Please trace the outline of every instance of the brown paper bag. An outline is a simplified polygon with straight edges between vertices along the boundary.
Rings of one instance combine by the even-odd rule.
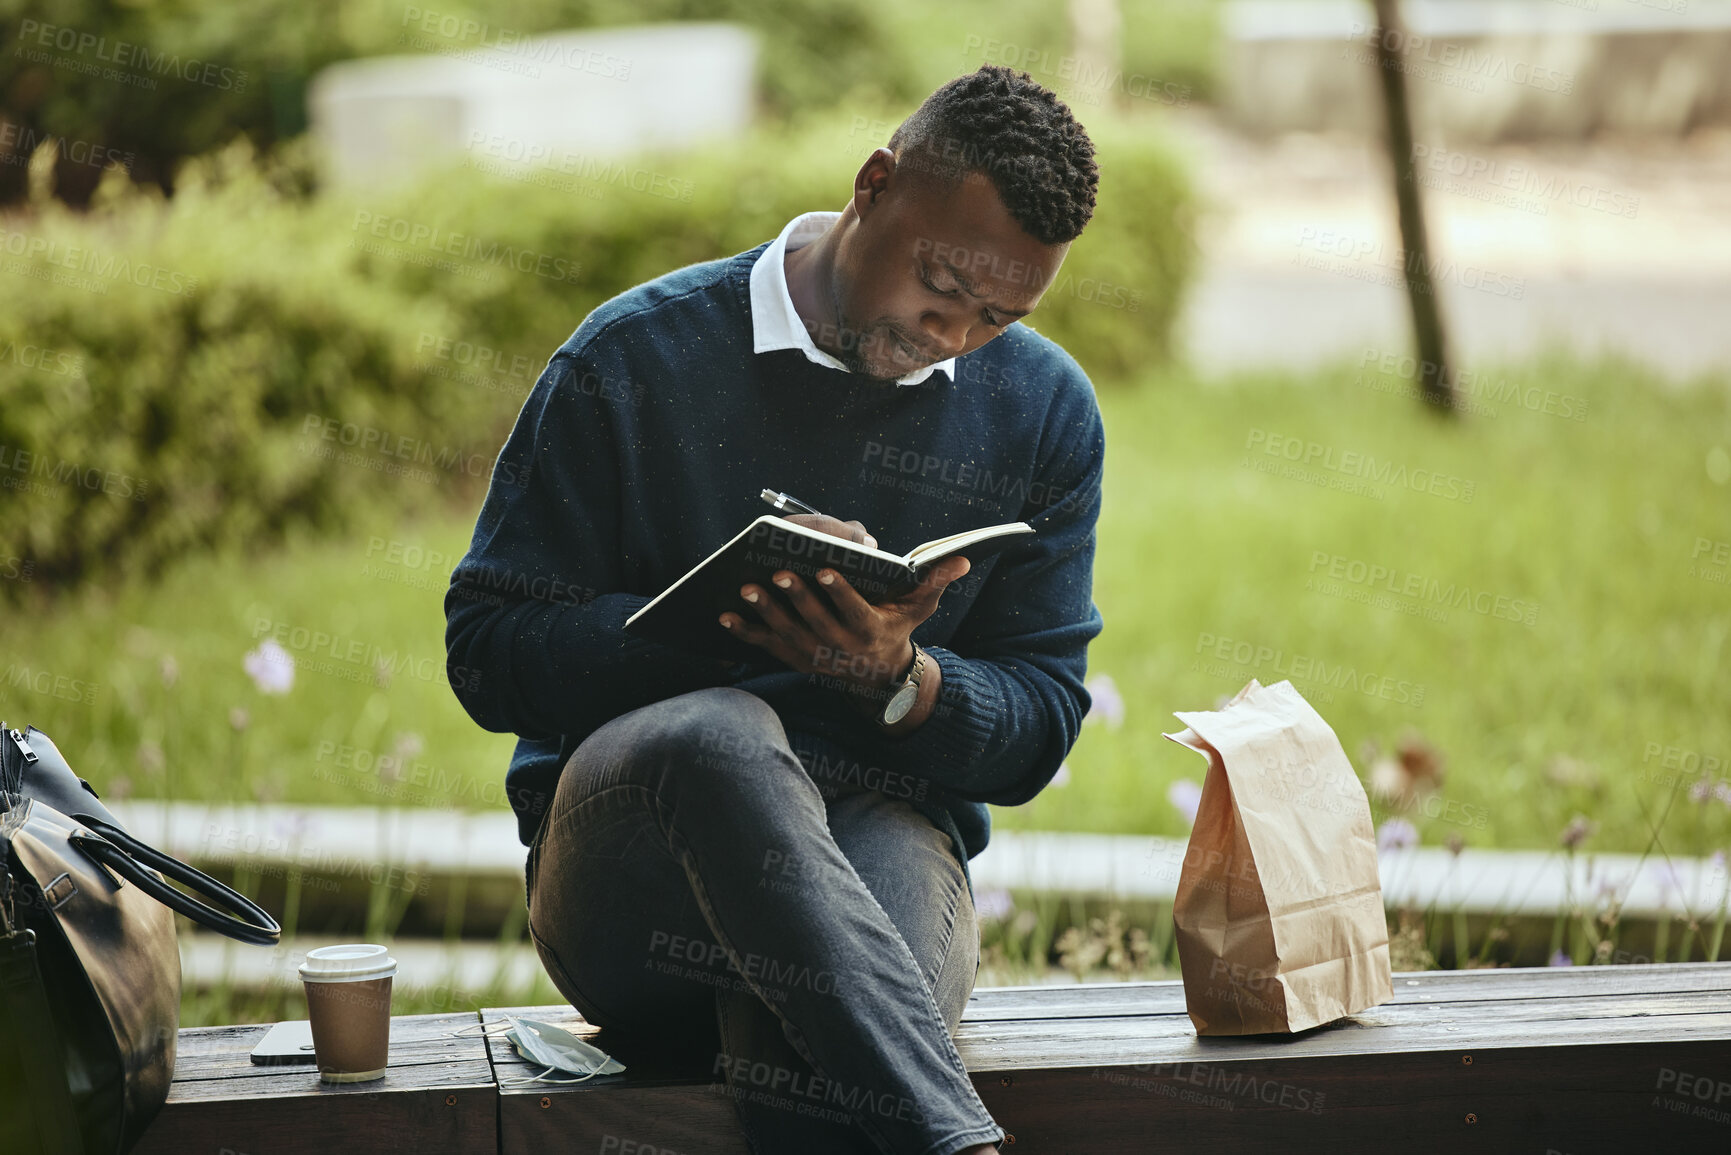
[[[1200,1036],[1302,1031],[1376,1005],[1393,994],[1387,928],[1381,894],[1374,832],[1367,797],[1334,732],[1287,680],[1265,687],[1253,679],[1221,710],[1175,714],[1189,729],[1165,736],[1206,756],[1209,766],[1175,897],[1174,919],[1188,1012]]]

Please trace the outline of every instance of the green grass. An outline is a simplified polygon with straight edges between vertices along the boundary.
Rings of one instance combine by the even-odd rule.
[[[1278,681],[1299,657],[1327,674],[1293,679],[1333,726],[1362,774],[1361,745],[1417,730],[1448,757],[1444,812],[1407,814],[1430,845],[1458,832],[1470,846],[1547,847],[1576,812],[1601,824],[1587,849],[1639,851],[1677,786],[1652,747],[1731,756],[1726,690],[1731,599],[1722,568],[1690,573],[1696,540],[1731,541],[1727,488],[1710,477],[1709,454],[1731,443],[1731,409],[1723,383],[1670,391],[1628,366],[1551,363],[1512,368],[1505,378],[1588,401],[1583,422],[1501,405],[1496,416],[1439,422],[1408,399],[1361,385],[1351,365],[1294,379],[1257,376],[1217,384],[1158,374],[1130,389],[1103,389],[1109,468],[1095,585],[1107,629],[1090,651],[1091,674],[1111,674],[1127,704],[1121,728],[1091,721],[1070,760],[1071,781],[997,817],[1003,827],[1183,835],[1186,825],[1164,797],[1174,779],[1201,779],[1201,760],[1161,738],[1176,710],[1211,708],[1251,676]],[[153,586],[137,584],[10,612],[0,622],[0,717],[37,724],[62,742],[75,767],[107,794],[356,805],[503,806],[498,786],[514,740],[475,728],[441,679],[443,582],[468,541],[477,494],[408,523],[392,518],[345,540],[294,539],[277,551],[190,558]],[[1475,483],[1471,503],[1396,488],[1379,499],[1257,471],[1245,461],[1280,462],[1246,445],[1264,435],[1287,436]],[[1439,622],[1308,588],[1317,556],[1358,561],[1538,607],[1532,626],[1454,607]],[[263,696],[242,671],[242,655],[276,624],[329,637],[318,652],[290,647],[303,664],[287,696]],[[1731,843],[1731,806],[1677,796],[1662,828],[1669,853],[1705,854]],[[1280,654],[1245,663],[1213,659],[1208,636]],[[1339,684],[1337,670],[1392,679],[1389,699]],[[391,563],[392,545],[443,555],[418,569]],[[394,780],[376,762],[419,743]],[[94,685],[90,704],[71,700],[70,680]],[[386,681],[373,674],[379,656],[399,667]],[[251,716],[243,732],[229,724],[235,707]],[[171,687],[161,673],[169,657],[179,672]],[[1559,756],[1587,767],[1554,771]]]
[[[1171,780],[1202,777],[1202,760],[1159,736],[1181,728],[1171,711],[1210,708],[1253,676],[1277,681],[1298,657],[1353,671],[1407,682],[1407,703],[1295,676],[1364,774],[1360,746],[1418,730],[1448,757],[1444,798],[1462,806],[1406,815],[1432,845],[1458,832],[1469,846],[1547,847],[1577,811],[1601,824],[1589,848],[1640,851],[1676,785],[1650,745],[1731,756],[1727,687],[1731,589],[1689,572],[1697,539],[1731,540],[1726,488],[1709,478],[1708,453],[1731,440],[1724,383],[1673,393],[1629,367],[1541,363],[1484,376],[1586,399],[1581,422],[1498,404],[1496,416],[1440,422],[1409,399],[1367,387],[1351,365],[1294,382],[1258,377],[1210,387],[1170,378],[1106,398],[1108,467],[1095,586],[1106,628],[1090,652],[1090,672],[1111,674],[1127,704],[1121,728],[1091,722],[1071,758],[1072,781],[999,818],[1008,827],[1184,834],[1186,825],[1164,798]],[[1378,500],[1248,469],[1245,461],[1279,462],[1247,447],[1258,430],[1474,481],[1471,503],[1398,490]],[[1532,627],[1459,607],[1438,622],[1308,588],[1318,556],[1361,562],[1538,606]],[[1663,829],[1669,851],[1703,853],[1726,846],[1731,807],[1679,798]],[[1255,666],[1213,662],[1205,634],[1282,653]],[[1573,778],[1551,770],[1560,755],[1590,767]]]
[[[500,780],[515,738],[482,732],[463,712],[443,678],[443,592],[453,565],[467,547],[477,496],[472,507],[429,510],[421,521],[377,525],[376,532],[322,541],[299,532],[281,548],[259,556],[240,551],[188,559],[158,584],[83,592],[45,611],[10,613],[1,629],[0,713],[15,725],[31,721],[57,740],[73,766],[105,795],[356,805],[375,804],[504,809]],[[280,628],[297,665],[292,690],[284,696],[262,694],[242,668],[244,655]],[[43,671],[95,685],[90,704],[22,689],[13,675],[18,666],[29,670],[29,682],[52,688]],[[244,731],[230,724],[236,708],[249,714]],[[178,672],[170,685],[162,666],[171,661]],[[394,555],[418,564],[391,564]]]

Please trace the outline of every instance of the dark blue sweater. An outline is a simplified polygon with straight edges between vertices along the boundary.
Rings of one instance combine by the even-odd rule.
[[[527,399],[498,458],[469,550],[454,570],[446,601],[449,678],[464,708],[485,729],[521,736],[505,780],[523,843],[531,844],[567,759],[587,734],[628,710],[699,688],[730,684],[758,695],[776,711],[813,780],[851,780],[907,800],[955,839],[965,863],[987,845],[991,825],[985,804],[1021,805],[1045,787],[1074,743],[1090,700],[1083,686],[1086,646],[1103,625],[1091,598],[1091,573],[1104,451],[1103,429],[1090,381],[1063,349],[1019,323],[957,362],[955,382],[936,371],[918,386],[897,386],[814,364],[796,350],[753,353],[748,275],[763,246],[737,256],[682,268],[598,306],[552,358]],[[1006,521],[1028,520],[1038,536],[972,568],[913,635],[942,669],[942,698],[928,721],[902,737],[885,737],[836,690],[768,658],[729,669],[623,632],[627,617],[760,514],[762,487],[786,491],[841,519],[858,519],[893,553],[953,532]]]

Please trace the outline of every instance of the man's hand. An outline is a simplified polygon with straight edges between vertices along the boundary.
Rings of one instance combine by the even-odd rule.
[[[780,570],[771,579],[791,605],[790,609],[763,587],[750,583],[740,590],[741,599],[755,608],[763,623],[748,622],[740,613],[722,613],[720,623],[747,642],[760,647],[799,672],[834,677],[863,692],[855,699],[865,713],[881,710],[882,690],[903,677],[912,661],[911,631],[934,613],[944,587],[968,573],[969,561],[955,556],[930,566],[917,587],[898,599],[872,606],[836,570],[826,568],[817,572],[817,586],[830,598],[828,605],[810,585],[791,571]],[[786,519],[858,543],[876,546],[863,524],[819,515],[793,515]],[[936,681],[930,661],[921,682]],[[917,710],[921,721],[929,709]]]

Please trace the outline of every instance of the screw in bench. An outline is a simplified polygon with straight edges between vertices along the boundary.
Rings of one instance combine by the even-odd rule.
[[[548,1096],[542,1096],[539,1101],[540,1107],[544,1109],[551,1107],[551,1098]]]
[[[1461,1061],[1463,1066],[1469,1066],[1473,1064],[1473,1059],[1471,1055],[1463,1055]]]
[[[453,1093],[446,1095],[445,1102],[447,1106],[455,1106],[457,1103],[457,1095]]]
[[[1477,1123],[1477,1118],[1476,1113],[1468,1113],[1465,1117],[1465,1123],[1470,1125]]]
[[[1000,1081],[1001,1085],[1006,1087],[1011,1086],[1013,1081],[1011,1076],[1006,1075],[1001,1077]]]

